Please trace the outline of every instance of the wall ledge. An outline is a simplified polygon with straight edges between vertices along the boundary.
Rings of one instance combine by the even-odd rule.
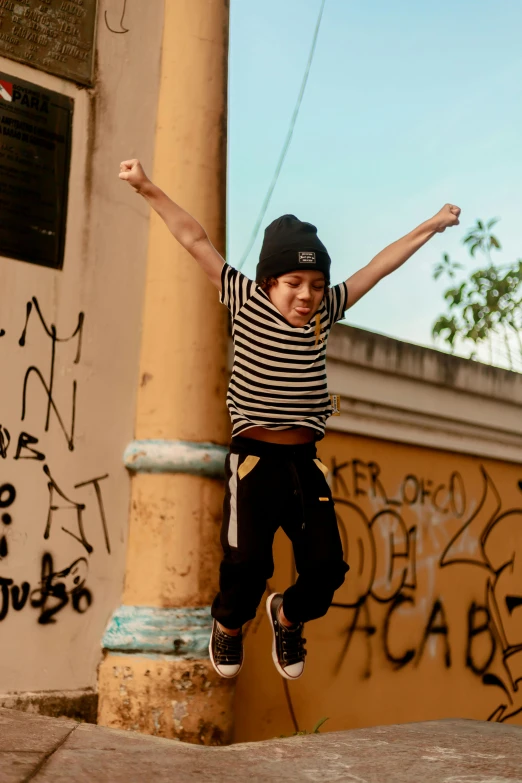
[[[398,340],[387,336],[344,324],[336,324],[332,330],[328,342],[328,358],[353,366],[367,367],[379,372],[419,380],[434,386],[440,386],[455,390],[460,390],[469,395],[473,394],[522,405],[522,374],[448,354],[442,351]]]
[[[341,416],[328,419],[327,430],[349,433],[513,462],[522,462],[522,374],[507,371],[349,326],[337,324],[329,337],[327,361],[329,391],[341,395]]]
[[[49,717],[73,719],[88,723],[97,724],[98,694],[93,688],[76,690],[66,691],[53,690],[47,691],[0,693],[0,707]]]

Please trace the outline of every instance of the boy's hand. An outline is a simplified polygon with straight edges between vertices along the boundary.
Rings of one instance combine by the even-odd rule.
[[[145,194],[147,188],[151,186],[151,182],[145,173],[138,159],[130,159],[132,160],[123,161],[120,165],[120,169],[119,178],[128,182],[134,189],[138,193]]]
[[[461,210],[458,206],[447,204],[434,216],[433,220],[435,225],[435,230],[441,234],[448,227],[459,225],[459,218]]]

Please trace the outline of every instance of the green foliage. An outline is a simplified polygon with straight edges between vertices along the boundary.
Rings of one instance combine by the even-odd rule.
[[[278,739],[279,738],[284,738],[296,736],[302,736],[310,734],[315,734],[320,733],[320,729],[329,718],[327,717],[321,717],[317,722],[310,733],[306,730],[303,730],[295,732],[290,735],[279,735]]]
[[[448,309],[433,323],[432,336],[441,338],[454,352],[457,339],[472,342],[476,347],[481,343],[489,343],[491,361],[493,360],[492,337],[500,335],[504,342],[509,365],[513,369],[511,338],[516,337],[521,359],[522,355],[522,259],[510,265],[496,265],[492,259],[492,252],[501,250],[500,241],[490,232],[500,218],[495,218],[485,223],[479,219],[462,241],[474,259],[477,250],[486,258],[486,265],[474,271],[460,283],[455,282],[457,271],[465,267],[451,260],[447,253],[443,254],[442,261],[434,265],[433,276],[435,281],[445,274],[453,284],[443,293]],[[471,350],[470,359],[476,358],[476,350]]]
[[[327,717],[322,717],[318,721],[313,728],[311,733],[319,733],[319,730],[329,718]]]
[[[467,245],[471,255],[474,256],[477,248],[487,253],[493,248],[500,250],[501,246],[497,238],[491,234],[491,229],[499,220],[499,218],[494,218],[485,225],[481,220],[477,220],[475,227],[470,230],[462,242]]]
[[[436,281],[442,274],[446,274],[453,279],[456,275],[456,271],[464,268],[462,264],[459,264],[450,260],[449,256],[446,252],[443,256],[443,260],[436,265],[435,264],[433,276]]]

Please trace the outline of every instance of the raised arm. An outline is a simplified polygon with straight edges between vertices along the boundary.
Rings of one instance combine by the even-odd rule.
[[[447,203],[435,216],[420,225],[405,236],[388,246],[375,256],[367,265],[356,272],[346,281],[348,289],[348,308],[354,304],[378,283],[381,279],[397,269],[437,233],[441,233],[448,227],[459,224],[460,208]]]
[[[135,191],[144,197],[163,220],[174,237],[193,257],[207,275],[211,282],[220,290],[221,286],[221,273],[224,260],[211,243],[203,227],[187,212],[170,199],[161,189],[154,185],[146,175],[138,159],[134,159],[121,162],[119,178],[129,183]]]

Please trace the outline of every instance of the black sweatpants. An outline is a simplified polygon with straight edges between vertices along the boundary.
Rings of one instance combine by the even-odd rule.
[[[284,594],[283,609],[289,622],[305,622],[324,615],[331,604],[335,590],[341,586],[348,568],[345,562],[331,492],[324,474],[328,471],[317,458],[315,444],[293,445],[277,445],[237,436],[232,441],[226,460],[226,489],[221,539],[224,555],[220,568],[220,591],[212,604],[212,616],[226,628],[235,629],[254,617],[266,587],[266,581],[272,577],[274,569],[272,551],[274,534],[280,526],[292,542],[298,579]]]

